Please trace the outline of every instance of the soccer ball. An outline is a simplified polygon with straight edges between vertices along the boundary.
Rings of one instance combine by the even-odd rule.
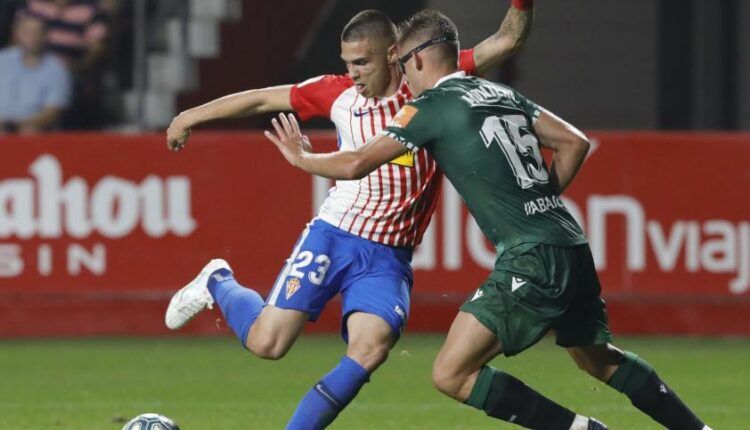
[[[178,425],[168,417],[154,413],[146,413],[138,416],[126,423],[122,430],[180,430]]]

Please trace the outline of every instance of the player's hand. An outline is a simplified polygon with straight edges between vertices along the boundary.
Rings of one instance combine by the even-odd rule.
[[[183,149],[190,135],[191,130],[189,124],[188,126],[183,116],[185,114],[180,114],[173,119],[167,131],[167,145],[170,150],[175,151],[179,151]]]
[[[272,119],[272,124],[276,132],[275,135],[269,131],[264,132],[265,136],[275,144],[282,154],[292,165],[296,165],[298,160],[306,153],[310,152],[311,147],[308,137],[302,134],[298,123],[294,115],[281,113],[278,119]]]

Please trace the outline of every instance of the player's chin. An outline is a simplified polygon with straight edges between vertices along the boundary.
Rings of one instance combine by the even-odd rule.
[[[370,97],[370,93],[369,89],[366,85],[360,84],[356,84],[355,87],[355,91],[356,89],[357,93],[365,97]]]

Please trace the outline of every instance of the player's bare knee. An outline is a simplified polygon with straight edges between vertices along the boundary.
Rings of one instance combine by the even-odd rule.
[[[459,395],[466,379],[458,375],[441,371],[441,369],[433,368],[432,379],[433,386],[439,391],[444,394],[455,399],[459,399]]]
[[[277,360],[285,356],[289,349],[285,344],[272,337],[265,337],[259,336],[256,338],[250,338],[247,342],[247,347],[249,351],[259,358],[270,360]]]
[[[432,381],[433,385],[437,390],[446,395],[453,398],[458,399],[459,394],[468,376],[463,375],[451,366],[446,364],[439,355],[433,366],[432,373]]]
[[[386,343],[372,342],[358,342],[354,343],[350,343],[347,353],[348,356],[358,363],[369,372],[372,372],[388,359],[390,349],[390,345]]]

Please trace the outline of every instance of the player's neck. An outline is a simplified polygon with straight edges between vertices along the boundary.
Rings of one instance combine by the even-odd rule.
[[[444,66],[438,67],[428,73],[425,82],[425,89],[433,88],[437,85],[438,81],[448,75],[458,72],[460,70],[456,67],[452,66]]]
[[[376,97],[390,97],[395,95],[399,90],[401,86],[403,78],[400,72],[397,67],[390,67],[390,81],[383,94]]]

